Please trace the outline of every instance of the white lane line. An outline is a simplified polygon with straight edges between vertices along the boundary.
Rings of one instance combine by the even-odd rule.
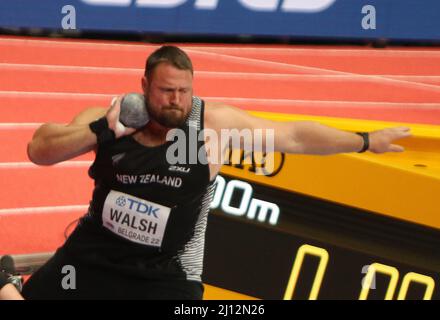
[[[361,74],[337,71],[328,69],[311,67],[260,60],[221,55],[222,57],[231,60],[239,59],[243,63],[251,64],[261,66],[262,64],[274,66],[283,69],[294,69],[295,71],[306,72],[308,74],[291,74],[245,73],[200,71],[195,73],[195,77],[217,79],[221,79],[225,78],[246,80],[250,79],[259,80],[281,80],[285,79],[309,81],[329,80],[333,81],[350,80],[374,82],[384,84],[397,84],[401,86],[422,89],[427,89],[431,91],[440,92],[440,85],[418,82],[411,79],[397,78],[394,76],[388,77],[384,76]],[[114,68],[106,67],[83,67],[56,65],[15,64],[5,63],[0,63],[0,69],[27,70],[47,72],[79,72],[88,74],[92,73],[105,74],[139,75],[143,73],[143,69]]]
[[[54,98],[63,97],[71,99],[84,99],[91,98],[89,99],[98,98],[111,98],[118,95],[118,93],[110,94],[86,93],[59,92],[27,91],[0,91],[0,97],[12,97],[19,96],[41,98]]]
[[[58,65],[15,63],[0,63],[0,68],[3,69],[23,70],[50,71],[60,71],[64,72],[77,71],[85,72],[116,73],[128,73],[137,74],[140,72],[144,72],[144,68],[129,68],[107,67],[85,66]],[[270,76],[275,77],[316,76],[314,73],[313,75],[307,74],[295,74],[287,73],[245,72],[209,71],[194,71],[195,75],[212,76],[224,76],[241,77],[245,78],[250,76],[255,77],[265,77]],[[325,73],[321,76],[349,77],[358,76],[358,74],[331,74]],[[273,63],[279,64],[277,61]]]
[[[37,214],[42,214],[65,213],[71,213],[75,212],[82,211],[86,213],[88,209],[88,205],[68,205],[64,206],[52,206],[36,207],[32,207],[14,208],[0,209],[0,216],[2,217],[7,216]]]
[[[294,54],[323,57],[332,56],[343,57],[347,56],[352,57],[352,56],[368,58],[372,57],[385,58],[440,58],[440,50],[410,50],[374,49],[366,48],[355,50],[357,49],[338,49],[326,47],[320,48],[291,48],[287,47],[273,48],[251,48],[243,47],[239,48],[225,47],[214,48],[210,47],[186,46],[182,46],[182,48],[198,50],[206,50],[206,52],[214,52],[233,55],[234,54],[259,54],[263,53],[267,55],[271,54],[274,55],[294,56]]]
[[[290,99],[276,99],[254,98],[226,97],[217,97],[207,96],[202,98],[208,101],[219,101],[227,103],[238,103],[261,104],[267,103],[273,105],[287,106],[292,104],[317,105],[346,105],[350,106],[354,105],[359,106],[378,106],[405,107],[411,108],[415,107],[426,108],[436,108],[440,107],[440,103],[423,102],[419,103],[407,102],[394,102],[378,101],[374,102],[368,101],[352,101],[330,100],[312,100]],[[44,92],[22,91],[0,91],[0,98],[13,98],[56,99],[62,98],[82,100],[93,99],[107,99],[118,95],[117,93],[111,94],[80,93],[60,92]],[[30,105],[29,108],[39,108],[42,106],[36,105]],[[4,105],[0,105],[0,107],[8,107]],[[64,106],[60,105],[60,109]],[[34,124],[38,126],[39,124]]]
[[[122,68],[104,67],[88,67],[82,66],[78,67],[74,66],[52,65],[36,64],[30,64],[2,63],[0,66],[4,69],[12,69],[50,71],[55,71],[59,70],[68,72],[69,71],[95,72],[106,73],[131,73],[136,75],[140,72],[143,72],[143,69]],[[267,61],[264,60],[265,64],[269,64],[273,67],[278,67],[278,69],[286,69],[286,66],[290,66],[292,70],[318,74],[324,70],[325,70],[325,74],[333,73],[334,74],[345,74],[342,72],[336,72],[338,71],[331,72],[324,69],[302,66],[292,65],[283,63]],[[228,56],[222,55],[223,57],[227,57],[227,60],[240,60],[240,63],[244,63],[242,59],[246,62],[250,62],[249,58],[241,58],[232,56]],[[201,52],[197,52],[198,54],[207,55],[213,55],[213,53]],[[212,73],[216,73],[216,71],[209,71]],[[199,73],[203,71],[199,71]]]
[[[366,80],[383,83],[388,83],[393,82],[408,87],[418,88],[437,89],[434,91],[440,91],[440,85],[422,83],[406,79],[398,79],[394,77],[388,77],[376,75],[360,74],[349,72],[341,71],[325,68],[314,67],[276,62],[265,60],[233,56],[209,52],[188,50],[198,54],[210,55],[221,59],[221,58],[232,61],[236,61],[245,64],[257,66],[266,65],[278,68],[298,71],[316,75],[320,75],[321,78],[326,75],[353,77],[349,79]],[[0,63],[0,68],[5,69],[12,69],[50,71],[77,72],[107,74],[111,73],[116,74],[122,74],[139,75],[143,69],[120,68],[106,67],[94,67],[74,66],[54,65],[20,64]],[[237,75],[233,76],[233,72],[226,74],[226,73],[199,71],[197,74],[203,77],[210,77],[221,78],[226,76],[243,79],[249,78],[244,75]],[[292,75],[297,77],[300,75]]]
[[[313,78],[340,79],[352,79],[364,76],[371,76],[393,78],[400,80],[413,81],[424,81],[436,80],[440,81],[440,76],[416,75],[404,75],[382,74],[357,74],[353,73],[347,74],[302,74],[280,73],[247,72],[217,71],[194,71],[195,75],[215,77],[227,77],[248,79],[251,78],[264,80],[268,78],[275,79],[290,79]],[[138,74],[138,72],[144,72],[144,68],[127,68],[107,67],[85,66],[61,65],[33,64],[9,63],[0,63],[0,68],[7,69],[14,69],[52,71],[75,71],[98,72],[132,73],[134,74]]]
[[[50,71],[55,71],[72,72],[76,71],[87,72],[111,73],[128,74],[136,74],[145,70],[141,68],[129,68],[107,67],[85,66],[61,65],[33,64],[19,63],[0,63],[0,69],[6,70],[8,69],[19,70]]]
[[[203,99],[210,101],[221,101],[227,103],[245,103],[262,105],[267,104],[279,106],[290,106],[295,105],[323,107],[333,107],[337,106],[350,107],[377,107],[379,108],[384,107],[405,108],[436,109],[440,108],[440,103],[417,103],[395,102],[385,102],[351,101],[341,101],[337,100],[333,101],[329,100],[302,100],[280,99],[239,98],[219,97],[207,97]]]
[[[384,77],[407,81],[440,80],[440,76],[412,76],[357,74],[301,74],[279,73],[244,72],[206,71],[195,71],[195,79],[199,76],[206,78],[214,78],[218,79],[225,78],[248,80],[248,79],[261,80],[319,80],[323,79],[330,80],[352,80],[365,79],[366,76]],[[139,73],[143,73],[144,69],[126,68],[101,67],[85,66],[52,65],[38,64],[22,64],[0,63],[0,69],[26,70],[39,71],[73,72],[109,74],[109,73],[118,74],[124,74],[139,75]]]
[[[216,61],[227,60],[233,60],[245,64],[252,65],[258,67],[262,65],[283,68],[286,70],[300,70],[311,73],[318,74],[324,73],[329,74],[349,75],[353,76],[357,75],[358,79],[363,79],[377,82],[385,84],[396,84],[402,87],[424,89],[428,89],[431,91],[440,92],[440,86],[394,79],[372,75],[364,75],[348,72],[337,71],[330,69],[314,67],[309,67],[292,64],[268,61],[264,60],[232,56],[215,53],[210,53],[194,50],[187,50],[190,52],[212,56]]]
[[[377,76],[386,77],[392,77],[400,79],[419,80],[440,80],[440,76],[428,75],[401,75],[383,74],[377,74]]]
[[[45,43],[49,45],[71,45],[76,46],[81,45],[98,47],[96,46],[115,46],[119,48],[133,48],[140,49],[148,47],[151,48],[156,48],[159,46],[152,45],[111,44],[106,43],[84,42],[52,41],[47,40],[11,39],[0,39],[0,43],[2,42],[37,43]],[[229,57],[230,61],[233,58],[240,58],[246,60],[250,63],[251,61],[269,64],[272,66],[281,66],[299,69],[306,72],[310,72],[325,71],[329,73],[344,74],[355,74],[353,73],[336,71],[330,69],[310,67],[300,66],[292,64],[278,63],[265,60],[238,57],[218,54],[220,56]],[[280,50],[309,50],[320,52],[325,56],[330,50],[341,52],[351,53],[358,52],[363,52],[367,51],[368,56],[372,56],[373,53],[378,52],[387,52],[388,55],[392,50],[367,50],[337,49],[323,48],[329,50],[322,50],[321,48],[305,49],[280,48]],[[391,79],[384,77],[378,77],[379,80],[386,81],[386,80],[393,81],[397,81],[406,86],[412,84],[416,87],[420,87],[433,88],[437,87],[434,85],[416,83],[409,81]],[[204,54],[212,54],[212,52],[204,51],[198,51],[202,48],[212,50],[214,47],[192,46],[182,46],[183,49],[191,50],[195,53]],[[396,53],[407,56],[412,54],[416,51],[397,50]],[[436,51],[418,51],[417,54],[426,53],[430,56],[434,53],[436,57],[440,54]],[[274,50],[271,48],[266,48],[266,50]],[[374,76],[370,76],[362,75],[368,77],[376,77]],[[254,49],[264,49],[258,47]]]
[[[89,167],[92,165],[93,161],[66,161],[59,163],[52,166],[40,166],[35,164],[31,162],[0,162],[0,169],[15,169],[36,168],[61,167],[64,168],[78,168]]]
[[[351,54],[356,53],[364,54],[369,56],[373,54],[389,56],[396,54],[418,55],[422,54],[428,56],[440,57],[440,51],[431,49],[424,50],[398,49],[375,49],[363,47],[359,49],[337,48],[324,46],[320,47],[306,48],[304,47],[294,48],[284,45],[277,48],[259,46],[245,45],[241,47],[227,46],[208,46],[205,44],[195,45],[177,44],[180,48],[226,51],[232,50],[241,52],[245,51],[252,52],[278,52],[309,53],[312,51],[320,55],[327,55],[328,52],[338,54],[343,53],[347,53]],[[109,43],[102,41],[93,42],[89,41],[61,40],[50,40],[43,38],[29,39],[17,39],[4,37],[0,39],[0,44],[35,44],[39,46],[44,44],[50,47],[71,46],[76,48],[81,47],[107,47],[121,49],[138,49],[140,52],[146,48],[154,49],[160,47],[160,45],[156,45],[144,43],[135,44],[123,43]]]

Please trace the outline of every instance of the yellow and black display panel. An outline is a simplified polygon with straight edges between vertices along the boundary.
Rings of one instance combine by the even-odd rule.
[[[208,225],[204,282],[216,286],[262,299],[440,299],[439,285],[440,257],[440,230],[381,215],[338,203],[280,189],[275,186],[265,185],[222,174],[217,181],[217,188]]]

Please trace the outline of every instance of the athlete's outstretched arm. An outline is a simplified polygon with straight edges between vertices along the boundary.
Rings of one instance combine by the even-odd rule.
[[[97,138],[96,134],[92,132],[89,126],[90,123],[106,115],[109,128],[114,131],[116,138],[133,133],[135,129],[123,127],[119,122],[120,98],[117,98],[110,108],[90,108],[85,110],[79,114],[67,125],[63,124],[49,123],[44,124],[37,129],[32,139],[29,143],[27,149],[29,159],[34,163],[40,165],[50,165],[70,159],[93,150],[97,144]]]
[[[275,151],[290,153],[308,154],[327,155],[341,153],[358,152],[363,148],[364,140],[360,135],[326,126],[317,122],[309,121],[279,122],[256,117],[238,108],[221,104],[213,103],[208,103],[207,111],[209,114],[208,118],[215,119],[213,126],[226,129],[249,129],[253,130],[258,129],[274,129],[274,145]],[[392,143],[396,140],[410,136],[410,129],[406,127],[397,127],[369,132],[369,139],[370,141],[368,150],[374,153],[397,152],[405,151],[403,147]],[[263,148],[265,148],[264,141],[263,142]]]

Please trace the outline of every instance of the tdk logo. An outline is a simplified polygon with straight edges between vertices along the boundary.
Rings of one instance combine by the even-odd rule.
[[[273,12],[279,10],[283,12],[310,12],[310,13],[323,11],[333,5],[336,0],[236,0],[245,8],[251,11]],[[108,0],[80,0],[87,4],[94,5],[111,6],[128,7],[133,4],[137,7],[170,9],[178,7],[186,3],[189,0]],[[194,8],[197,10],[216,10],[220,0],[194,0]]]
[[[129,198],[119,197],[120,198],[116,199],[116,204],[121,207],[125,206],[127,200],[128,202],[128,208],[129,210],[133,210],[137,212],[142,214],[146,214],[149,216],[153,216],[158,219],[158,212],[161,208],[153,207],[152,205],[148,205],[138,201],[134,199]]]

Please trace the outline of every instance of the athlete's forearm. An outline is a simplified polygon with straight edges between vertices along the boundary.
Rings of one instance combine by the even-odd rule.
[[[296,122],[293,124],[294,128],[294,135],[300,153],[307,154],[314,154],[325,155],[341,153],[357,152],[361,150],[363,146],[363,138],[357,134],[340,130],[320,124],[316,122],[310,122]]]
[[[31,161],[39,165],[50,165],[73,158],[77,156],[93,150],[97,143],[96,135],[92,132],[87,124],[75,125],[67,125],[48,123],[41,126],[35,133],[32,140],[28,145],[28,156]]]

